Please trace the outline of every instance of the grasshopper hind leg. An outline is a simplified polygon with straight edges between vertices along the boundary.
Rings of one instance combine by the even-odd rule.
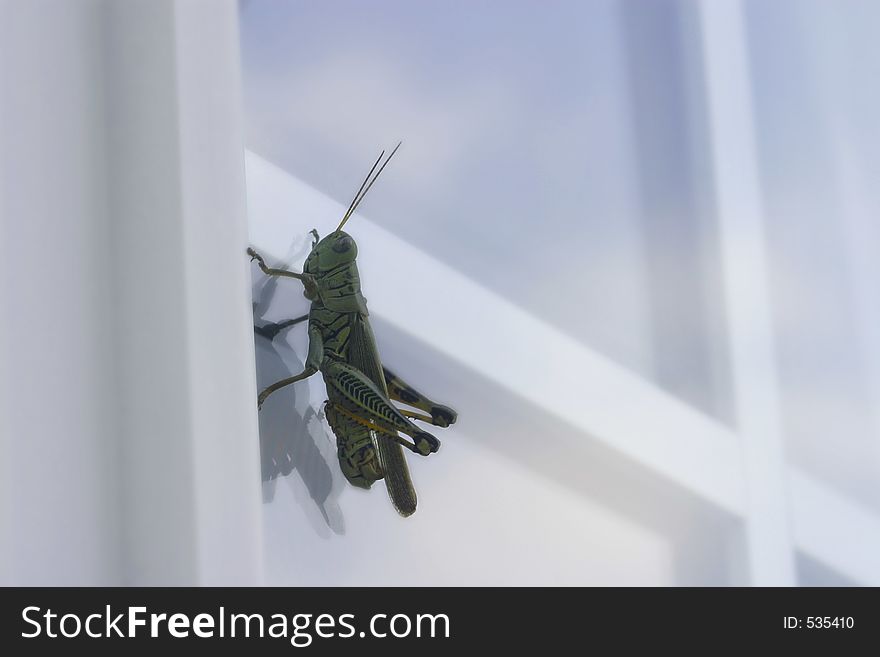
[[[337,439],[337,453],[341,471],[349,483],[358,488],[369,489],[376,480],[384,479],[392,503],[399,514],[404,517],[412,515],[417,507],[417,496],[397,434],[391,435],[390,431],[379,431],[364,424],[341,409],[346,402],[331,394],[334,401],[328,400],[324,407],[324,414]]]
[[[339,411],[353,420],[380,433],[386,434],[394,441],[416,453],[425,456],[437,452],[440,446],[439,440],[421,429],[405,416],[393,405],[379,388],[358,369],[344,362],[328,359],[322,365],[322,372],[328,387],[332,387],[338,395],[347,399],[347,406],[337,406]],[[414,440],[411,442],[399,436],[398,432],[408,435]]]
[[[414,414],[406,413],[407,415],[421,419],[439,427],[447,427],[455,423],[457,419],[457,412],[449,407],[435,402],[412,387],[386,367],[382,367],[387,386],[389,397],[393,400],[407,404],[430,414],[430,418],[423,418]]]

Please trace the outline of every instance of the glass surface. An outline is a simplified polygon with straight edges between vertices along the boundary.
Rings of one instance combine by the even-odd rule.
[[[709,202],[701,79],[692,5],[675,2],[358,2],[246,2],[242,25],[248,147],[346,206],[377,152],[404,139],[403,147],[361,208],[366,216],[573,337],[718,418],[729,419],[725,341],[720,305],[715,227]]]
[[[669,394],[660,405],[692,419],[693,408],[728,426],[703,423],[693,444],[726,455],[711,435],[736,435],[714,190],[713,139],[707,114],[700,3],[673,0],[565,2],[272,2],[242,2],[241,22],[248,149],[259,156],[258,216],[299,210],[289,221],[299,233],[273,237],[277,255],[292,258],[305,231],[327,218],[307,210],[327,207],[325,195],[345,207],[380,149],[405,143],[360,209],[367,218],[410,244],[464,276],[464,288],[486,288],[586,348]],[[382,357],[422,373],[426,391],[458,408],[464,421],[449,432],[440,457],[409,460],[424,507],[400,524],[381,495],[362,495],[342,482],[322,425],[307,414],[324,399],[320,382],[310,385],[310,398],[290,397],[291,418],[267,434],[290,460],[269,465],[299,475],[263,488],[275,501],[265,509],[268,570],[276,581],[306,583],[739,583],[730,566],[739,530],[774,501],[744,502],[736,523],[707,491],[644,461],[640,449],[663,440],[667,425],[640,429],[632,461],[623,435],[594,436],[538,402],[536,390],[507,388],[485,368],[449,358],[461,345],[426,343],[378,312],[373,320]],[[803,538],[845,509],[839,530],[854,542],[875,526],[845,514],[880,502],[880,316],[875,284],[880,278],[880,194],[873,184],[880,173],[880,94],[873,83],[880,61],[874,30],[880,11],[868,2],[748,1],[744,14],[754,129],[738,137],[754,141],[767,242],[771,309],[780,379],[786,464],[780,469],[795,545],[782,533],[783,549],[803,550]],[[802,551],[795,568],[802,584],[851,581]],[[272,353],[258,343],[258,361],[292,374],[305,358],[301,343],[289,354]],[[713,475],[735,469],[737,491],[754,485],[735,445]],[[834,556],[849,574],[870,572],[869,558],[846,552]],[[665,454],[677,465],[701,467],[701,456],[679,445]],[[615,413],[640,412],[625,394],[607,401]],[[820,494],[820,504],[806,507],[795,481]],[[284,319],[286,310],[267,303],[265,321]],[[315,536],[290,519],[304,508]],[[526,344],[509,358],[527,360],[536,352]],[[459,320],[491,322],[493,318],[470,312]],[[567,372],[568,361],[559,356],[551,366]],[[287,191],[268,193],[270,178]],[[456,312],[453,298],[437,312]],[[301,433],[292,443],[287,425]],[[398,275],[418,276],[412,266]]]
[[[324,206],[323,194],[346,207],[379,150],[405,143],[360,208],[367,218],[466,277],[457,284],[485,288],[583,346],[718,419],[730,420],[724,326],[704,112],[697,18],[693,4],[674,2],[268,2],[252,0],[241,5],[243,72],[248,149],[282,171],[251,159],[248,170],[251,222],[300,209],[289,221],[293,234],[272,233],[276,256],[292,260],[297,238],[316,225],[325,233],[331,229],[326,216],[298,216]],[[342,482],[326,427],[308,414],[324,399],[319,378],[288,392],[260,415],[264,462],[267,571],[274,583],[409,584],[585,584],[725,581],[723,518],[711,517],[694,496],[556,417],[521,388],[513,392],[478,368],[450,359],[458,344],[424,345],[376,312],[371,317],[384,363],[406,368],[427,394],[458,409],[461,419],[453,429],[435,432],[444,444],[437,457],[408,459],[420,500],[417,513],[402,523],[377,485],[366,494]],[[296,372],[305,357],[303,336],[294,328],[288,344],[271,348],[257,337],[258,382]],[[272,299],[257,273],[254,290],[259,324],[302,312],[280,287]],[[365,277],[364,286],[373,311],[380,291]],[[531,358],[531,344],[504,359]],[[477,313],[460,317],[461,322],[493,320]],[[457,312],[454,297],[436,312]],[[564,356],[547,369],[566,367]],[[553,380],[532,384],[553,389]]]
[[[864,502],[880,509],[880,439],[878,381],[880,370],[880,308],[877,291],[880,278],[880,195],[875,181],[880,180],[880,91],[875,83],[880,60],[875,28],[880,22],[880,6],[871,2],[786,1],[769,3],[753,0],[747,4],[758,144],[772,268],[772,288],[788,459]]]

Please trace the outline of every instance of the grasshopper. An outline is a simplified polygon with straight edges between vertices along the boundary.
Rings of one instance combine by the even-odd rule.
[[[267,276],[295,278],[303,284],[305,297],[312,302],[308,315],[261,328],[271,340],[282,330],[304,321],[308,322],[309,348],[303,372],[270,385],[258,394],[258,409],[273,392],[321,372],[326,386],[328,398],[324,404],[325,416],[336,437],[339,463],[344,476],[353,486],[369,489],[376,480],[384,479],[392,503],[402,516],[409,516],[416,510],[417,499],[402,448],[423,456],[437,452],[441,442],[412,422],[417,420],[445,428],[457,421],[457,413],[451,408],[434,402],[414,389],[381,363],[361,286],[356,260],[358,251],[354,238],[341,230],[400,146],[399,143],[380,167],[385,151],[381,153],[359,188],[336,230],[323,239],[313,230],[314,241],[301,273],[267,266],[265,259],[250,247],[247,252]],[[402,402],[418,410],[399,408],[392,401]]]

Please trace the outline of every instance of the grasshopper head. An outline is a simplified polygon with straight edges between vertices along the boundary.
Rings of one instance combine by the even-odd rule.
[[[339,230],[328,235],[316,244],[307,258],[304,265],[304,272],[317,276],[343,265],[353,263],[357,256],[357,246],[351,235]]]

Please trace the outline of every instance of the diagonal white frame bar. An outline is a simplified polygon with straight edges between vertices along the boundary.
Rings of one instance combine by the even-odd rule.
[[[357,226],[359,260],[370,273],[369,309],[444,354],[474,369],[513,394],[520,395],[591,436],[610,441],[614,448],[731,513],[740,514],[744,507],[744,494],[738,446],[733,432],[607,358],[591,350],[521,308],[467,278],[459,272],[358,215],[350,223]],[[340,214],[340,205],[250,152],[247,156],[250,215],[252,244],[277,257],[278,247],[290,243],[292,226],[312,221],[319,225]],[[438,314],[434,305],[436,298],[454,299],[457,312]],[[491,323],[460,322],[459,316],[492,316]],[[413,276],[398,276],[400,271],[413,272]]]

